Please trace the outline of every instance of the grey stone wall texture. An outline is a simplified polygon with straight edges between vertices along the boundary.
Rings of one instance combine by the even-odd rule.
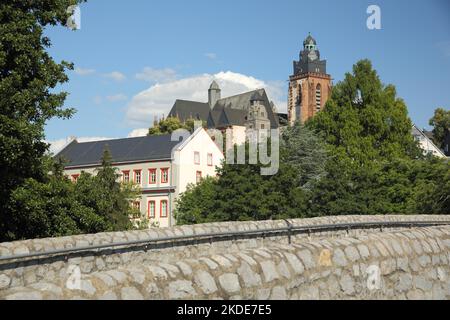
[[[45,257],[33,262],[0,264],[0,299],[348,299],[450,299],[449,263],[450,259],[450,226],[387,230],[356,230],[349,232],[326,232],[309,237],[305,235],[294,236],[292,245],[287,244],[287,237],[247,239],[174,247],[164,246],[156,250],[128,250],[92,253],[65,259]],[[286,226],[286,221],[265,221],[259,222],[221,223],[160,229],[34,240],[0,244],[0,256],[105,243],[179,235],[188,235],[239,230],[260,229]],[[343,216],[309,219],[289,220],[294,225],[310,225],[351,222],[394,221],[450,221],[450,216]]]

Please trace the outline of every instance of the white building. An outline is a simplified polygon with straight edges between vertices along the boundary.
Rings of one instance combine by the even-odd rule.
[[[437,157],[444,158],[446,158],[446,156],[442,150],[434,144],[432,140],[421,130],[415,125],[413,125],[412,130],[412,134],[414,138],[418,141],[420,146],[423,150],[425,155],[426,154],[431,154]]]
[[[148,217],[151,223],[164,227],[173,226],[176,222],[173,215],[173,211],[176,198],[192,183],[198,183],[203,177],[216,175],[216,166],[219,167],[224,157],[222,152],[212,140],[203,128],[198,128],[192,135],[181,141],[172,141],[171,135],[151,136],[81,143],[74,140],[54,157],[63,158],[68,162],[65,168],[65,174],[75,182],[82,172],[94,174],[101,164],[101,158],[106,147],[111,151],[113,166],[119,169],[121,181],[126,182],[132,181],[141,188],[141,197],[133,204],[140,209],[142,215]]]

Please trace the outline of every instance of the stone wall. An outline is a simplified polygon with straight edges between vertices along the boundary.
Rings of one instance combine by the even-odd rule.
[[[74,283],[63,279],[0,291],[0,299],[263,299],[450,299],[450,226],[441,226],[380,233],[372,233],[344,238],[306,240],[293,245],[276,244],[263,248],[242,250],[238,252],[212,255],[196,259],[184,259],[170,263],[138,264],[132,263],[114,270],[96,272],[82,276],[80,281]]]
[[[54,279],[67,279],[76,265],[82,275],[113,270],[132,264],[150,266],[161,262],[169,264],[180,260],[224,254],[234,254],[244,250],[270,247],[274,244],[287,244],[289,239],[285,236],[251,238],[237,238],[232,240],[212,242],[207,241],[188,245],[182,242],[176,244],[170,243],[163,243],[149,247],[141,246],[129,248],[110,249],[87,253],[52,256],[46,256],[28,261],[14,261],[0,262],[0,291],[16,287],[30,286],[34,284],[54,282]],[[235,222],[217,223],[161,229],[153,229],[141,231],[106,233],[47,239],[41,239],[4,243],[0,243],[0,256],[4,256],[94,245],[116,243],[124,241],[160,239],[164,237],[180,235],[194,235],[219,232],[257,230],[280,227],[286,227],[286,221],[263,221],[261,222]],[[450,221],[450,216],[343,216],[288,220],[293,226],[310,226],[322,224],[379,221]],[[302,243],[306,240],[317,239],[327,239],[368,234],[380,230],[366,229],[368,230],[335,231],[312,233],[310,237],[304,233],[292,237],[292,243]]]

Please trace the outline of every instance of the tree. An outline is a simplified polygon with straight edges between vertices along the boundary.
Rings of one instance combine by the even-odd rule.
[[[327,102],[325,108],[308,122],[307,126],[320,133],[332,148],[334,153],[346,157],[356,165],[366,165],[375,164],[379,159],[410,158],[417,157],[420,151],[411,134],[412,123],[408,116],[407,108],[403,100],[396,96],[396,88],[392,85],[383,85],[376,72],[372,67],[371,62],[367,60],[362,60],[353,65],[353,74],[347,73],[344,80],[334,87],[330,98]]]
[[[68,118],[73,114],[74,109],[62,109],[67,93],[53,90],[59,85],[68,81],[65,70],[73,68],[72,64],[64,61],[56,63],[45,50],[51,45],[50,39],[43,35],[44,28],[49,25],[65,24],[70,15],[67,11],[68,7],[80,2],[76,0],[38,0],[32,1],[10,0],[3,0],[0,4],[0,176],[0,234],[4,235],[13,233],[18,227],[8,208],[11,203],[11,195],[17,190],[14,196],[18,197],[20,192],[31,187],[35,182],[40,183],[46,181],[46,174],[43,163],[43,157],[47,150],[48,146],[44,141],[44,124],[53,117]]]
[[[421,152],[411,134],[412,124],[408,116],[407,108],[402,99],[396,97],[396,88],[392,85],[383,85],[369,60],[361,60],[354,66],[352,74],[346,74],[345,79],[334,87],[331,96],[323,110],[308,122],[307,126],[323,136],[328,145],[331,156],[326,166],[326,175],[314,185],[311,206],[311,213],[319,215],[346,214],[381,214],[406,213],[414,182],[410,177],[413,159],[421,158]]]
[[[177,202],[176,211],[177,224],[189,224],[222,221],[239,221],[296,218],[308,216],[308,201],[311,195],[309,190],[311,183],[322,175],[326,160],[326,155],[322,141],[309,130],[297,124],[296,126],[286,129],[282,136],[280,150],[281,159],[280,166],[277,174],[272,176],[261,176],[261,164],[252,164],[238,165],[223,163],[222,167],[217,170],[217,178],[210,178],[197,185],[190,186],[186,192],[181,195]],[[246,145],[246,160],[249,152],[248,144]],[[309,153],[301,150],[306,149]]]
[[[322,139],[311,130],[297,122],[293,126],[285,128],[282,133],[281,146],[281,160],[283,163],[291,165],[298,173],[298,182],[301,187],[306,189],[310,189],[312,183],[320,179],[325,173],[325,166],[328,156],[326,149],[326,146]]]
[[[416,161],[413,172],[415,181],[413,193],[413,197],[410,202],[410,212],[413,212],[421,214],[450,214],[450,165],[448,160],[444,160],[431,156],[428,159],[420,161]]]
[[[442,108],[437,108],[434,113],[434,116],[430,119],[429,124],[434,127],[433,132],[433,140],[438,147],[444,150],[445,144],[444,144],[446,136],[449,134],[450,128],[450,110],[446,110]]]
[[[136,200],[139,196],[139,190],[132,184],[122,184],[118,182],[119,175],[116,168],[112,167],[110,151],[106,147],[102,159],[102,166],[97,170],[97,174],[93,176],[85,173],[80,176],[76,184],[76,189],[77,199],[81,204],[94,209],[95,213],[102,217],[108,224],[107,230],[111,231],[126,230],[131,228],[130,217],[134,217],[141,214],[130,206],[130,202]]]
[[[0,234],[0,241],[6,241],[44,237],[48,237],[72,235],[83,233],[90,233],[99,232],[108,229],[108,224],[94,209],[79,202],[77,194],[77,186],[67,179],[63,174],[61,163],[55,163],[51,164],[51,159],[47,159],[46,164],[51,165],[48,169],[52,171],[52,174],[46,175],[44,181],[38,181],[32,178],[27,179],[24,183],[13,191],[9,202],[8,211],[10,212],[11,226],[6,234]]]
[[[195,124],[195,119],[188,119],[184,124],[176,117],[168,117],[168,118],[160,120],[158,124],[154,126],[149,129],[149,135],[161,135],[170,134],[176,130],[181,129],[185,129],[191,132],[195,131],[194,130]],[[206,122],[202,121],[203,127],[206,127]]]
[[[0,234],[0,242],[22,239],[62,236],[110,231],[127,230],[133,228],[129,218],[141,214],[130,206],[130,202],[138,197],[139,191],[133,184],[123,185],[117,182],[117,169],[111,166],[111,156],[106,148],[102,161],[102,166],[94,176],[86,173],[82,173],[75,184],[63,175],[64,162],[55,162],[50,158],[46,158],[45,164],[50,174],[46,175],[43,181],[30,178],[12,192],[11,198],[8,209],[10,213],[13,227],[5,234]]]

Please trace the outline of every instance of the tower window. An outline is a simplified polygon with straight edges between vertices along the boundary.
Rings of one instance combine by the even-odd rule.
[[[316,88],[316,111],[320,111],[321,109],[321,86],[319,83]]]

